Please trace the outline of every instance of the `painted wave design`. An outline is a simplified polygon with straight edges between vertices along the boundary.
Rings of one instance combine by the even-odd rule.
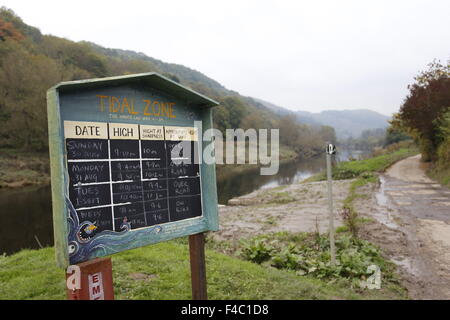
[[[124,230],[120,232],[105,230],[89,239],[82,239],[79,235],[81,231],[93,224],[88,221],[80,222],[77,213],[70,200],[66,196],[66,205],[69,210],[68,221],[69,232],[68,235],[68,247],[70,264],[74,264],[98,257],[116,253],[125,250],[142,246],[148,243],[149,236],[161,232],[162,226],[156,226],[147,228],[134,232],[130,232],[131,228],[130,223],[125,223],[120,227]]]

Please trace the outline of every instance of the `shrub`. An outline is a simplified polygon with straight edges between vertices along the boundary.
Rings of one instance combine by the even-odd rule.
[[[241,253],[244,259],[260,264],[270,259],[274,248],[269,244],[267,239],[263,237],[258,237],[248,240],[242,241],[242,246]]]
[[[286,269],[296,271],[298,275],[307,275],[318,278],[330,279],[343,278],[347,279],[351,281],[360,279],[364,279],[368,276],[367,269],[369,265],[377,265],[381,269],[385,280],[393,280],[393,271],[395,268],[393,264],[383,259],[379,248],[364,240],[358,239],[348,234],[339,233],[336,238],[336,264],[332,266],[329,250],[330,249],[329,240],[327,235],[317,235],[313,233],[303,233],[300,237],[288,236],[284,233],[278,233],[262,236],[258,236],[249,240],[241,242],[242,247],[241,256],[242,258],[259,264],[264,263],[269,265],[278,269]]]
[[[355,209],[351,205],[347,205],[343,207],[343,208],[340,212],[340,214],[343,220],[345,226],[353,237],[357,237],[358,236],[359,226],[358,215]]]

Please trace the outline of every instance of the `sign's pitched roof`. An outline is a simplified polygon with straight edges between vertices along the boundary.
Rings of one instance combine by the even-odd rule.
[[[213,107],[220,104],[216,101],[205,96],[176,82],[169,79],[155,72],[151,72],[149,73],[145,73],[111,77],[62,82],[51,88],[60,92],[65,92],[74,90],[101,87],[108,85],[116,85],[127,84],[137,82],[147,84],[153,88],[169,94],[175,97],[185,101],[191,106],[202,107]]]

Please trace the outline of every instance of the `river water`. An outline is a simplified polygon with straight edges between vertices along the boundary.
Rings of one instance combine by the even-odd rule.
[[[10,254],[25,248],[37,249],[41,246],[53,246],[53,232],[51,202],[51,193],[49,185],[42,187],[27,187],[19,189],[8,189],[0,190],[0,253]],[[269,176],[261,176],[258,169],[248,171],[217,181],[218,191],[218,199],[220,204],[226,204],[228,200],[234,197],[249,193],[261,188],[269,188],[296,183],[307,178],[312,175],[321,171],[325,168],[325,156],[314,158],[294,161],[281,164],[277,175]],[[344,161],[350,156],[356,157],[359,152],[344,152],[337,156],[338,161]]]

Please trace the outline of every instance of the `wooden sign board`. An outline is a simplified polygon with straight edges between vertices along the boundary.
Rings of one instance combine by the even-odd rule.
[[[60,83],[47,92],[55,246],[58,266],[63,267],[126,250],[201,232],[218,229],[217,198],[215,174],[215,166],[200,162],[203,131],[212,127],[212,108],[216,102],[155,73]],[[195,121],[201,121],[201,126],[195,127]]]

